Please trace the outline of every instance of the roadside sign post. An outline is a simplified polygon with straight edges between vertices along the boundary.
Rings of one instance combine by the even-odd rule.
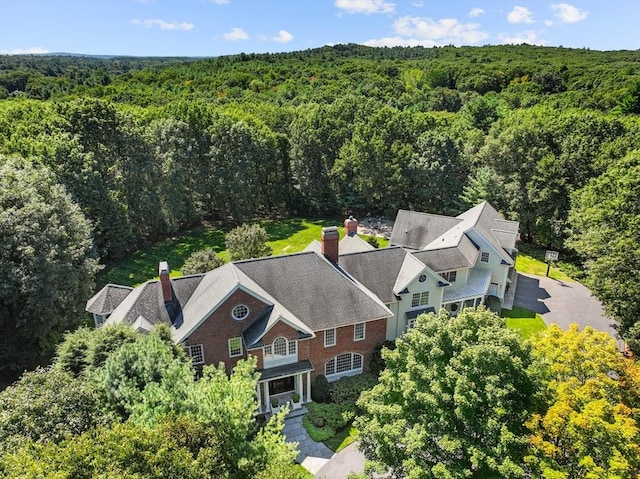
[[[559,256],[559,252],[550,250],[545,251],[545,260],[547,263],[547,267],[546,276],[548,277],[549,275],[551,263],[558,260]]]

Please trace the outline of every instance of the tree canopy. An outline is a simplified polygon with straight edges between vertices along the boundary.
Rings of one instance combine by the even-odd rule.
[[[53,173],[45,166],[34,164],[27,160],[0,156],[0,271],[0,326],[2,330],[0,341],[0,369],[19,371],[37,364],[38,360],[52,353],[60,334],[66,329],[78,324],[85,318],[84,307],[86,300],[92,294],[94,274],[99,269],[93,248],[90,224],[64,187],[58,183]]]
[[[419,316],[414,327],[396,341],[396,349],[382,351],[387,367],[380,373],[380,383],[362,394],[358,404],[365,411],[355,420],[360,432],[361,449],[367,457],[383,471],[387,468],[397,477],[454,478],[511,478],[524,477],[523,459],[527,445],[527,436],[524,422],[532,406],[533,384],[526,371],[531,361],[530,351],[521,342],[516,333],[507,329],[503,320],[488,310],[463,309],[456,317],[450,317],[444,310],[439,313]]]

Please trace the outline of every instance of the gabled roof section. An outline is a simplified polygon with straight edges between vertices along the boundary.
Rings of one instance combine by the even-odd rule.
[[[203,278],[203,275],[192,275],[170,279],[173,291],[173,302],[167,305],[164,302],[160,280],[149,281],[135,288],[118,306],[108,318],[107,324],[120,323],[132,325],[142,316],[150,325],[161,324],[171,325],[182,321],[183,306],[188,304],[190,298]]]
[[[399,210],[395,221],[390,240],[390,245],[395,246],[402,246],[410,249],[417,250],[422,249],[434,240],[439,237],[462,221],[459,218],[404,210]]]
[[[339,254],[346,254],[362,252],[369,251],[376,249],[370,244],[366,241],[356,235],[351,236],[345,236],[339,243]]]
[[[412,252],[414,256],[430,268],[438,273],[446,271],[458,270],[466,268],[472,268],[476,263],[479,253],[478,249],[466,235],[462,235],[457,245],[444,248],[436,248],[437,245],[430,245],[430,249]]]
[[[365,240],[356,235],[351,236],[346,236],[339,242],[338,249],[340,255],[374,250],[375,248]],[[302,252],[314,252],[322,254],[322,247],[321,242],[317,240],[313,240]]]
[[[111,284],[107,284],[90,299],[86,302],[86,311],[100,315],[111,314],[124,299],[133,291],[133,287]]]
[[[404,290],[412,281],[427,269],[426,265],[411,254],[405,251],[405,257],[400,271],[394,284],[393,291],[396,295],[397,294]],[[429,271],[436,280],[442,279],[436,276],[433,272]]]
[[[248,349],[252,349],[263,346],[262,339],[269,330],[279,322],[283,322],[293,329],[297,331],[298,339],[309,338],[314,336],[314,332],[289,312],[285,310],[282,306],[276,304],[268,307],[243,331],[243,336]]]
[[[394,288],[397,279],[403,266],[407,253],[402,247],[389,247],[366,252],[356,253],[339,256],[339,265],[355,278],[386,304],[397,301],[394,295]]]
[[[300,319],[309,328],[314,331],[337,327],[355,323],[390,317],[392,313],[383,304],[361,285],[320,255],[313,252],[302,253],[236,262],[235,266],[296,318]]]
[[[500,214],[487,202],[485,201],[463,213],[457,217],[463,219],[465,226],[468,225],[465,231],[469,231],[471,228],[475,228],[491,245],[501,257],[507,265],[513,265],[513,260],[509,254],[505,251],[503,246],[492,230],[497,229],[497,230],[510,231],[517,235],[518,222],[504,220]],[[515,247],[515,237],[513,235],[513,243]],[[505,240],[504,234],[501,239]]]

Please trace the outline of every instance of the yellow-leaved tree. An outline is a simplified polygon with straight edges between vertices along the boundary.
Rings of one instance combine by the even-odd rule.
[[[541,401],[541,412],[533,415],[527,424],[531,432],[531,454],[525,458],[534,477],[549,479],[636,479],[640,477],[640,370],[634,361],[626,359],[617,351],[614,340],[607,334],[587,327],[580,331],[577,325],[572,325],[567,332],[553,324],[547,331],[532,339],[534,362],[532,368],[533,374],[539,381],[539,397]]]

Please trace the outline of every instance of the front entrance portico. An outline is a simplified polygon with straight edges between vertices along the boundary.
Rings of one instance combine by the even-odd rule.
[[[272,397],[287,397],[294,392],[299,395],[303,403],[311,402],[311,382],[310,375],[314,368],[308,360],[304,360],[295,363],[261,370],[257,386],[257,396],[260,413],[268,413]]]

